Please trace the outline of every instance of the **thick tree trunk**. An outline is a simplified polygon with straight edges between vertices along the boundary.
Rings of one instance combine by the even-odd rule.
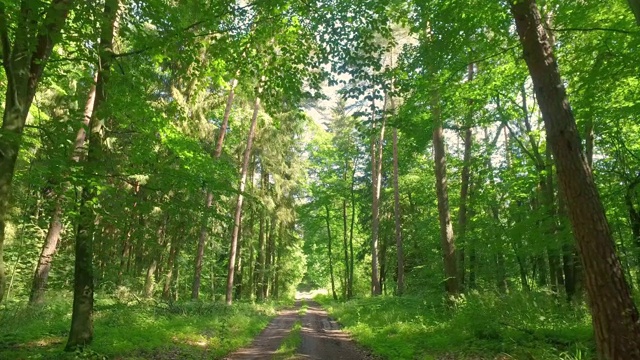
[[[399,188],[399,175],[398,152],[398,129],[394,127],[393,138],[393,175],[394,197],[394,212],[395,234],[397,257],[397,282],[396,295],[401,296],[404,292],[404,259],[402,235],[401,214]]]
[[[576,125],[546,32],[542,24],[539,11],[534,0],[523,0],[511,4],[511,11],[515,19],[517,31],[524,50],[524,57],[531,75],[550,144],[556,161],[559,184],[566,199],[568,212],[582,260],[596,338],[597,350],[601,358],[609,360],[627,360],[640,359],[640,327],[638,311],[631,297],[629,286],[625,281],[621,264],[615,250],[614,243],[600,198],[587,162],[581,151],[580,141]]]
[[[432,101],[432,113],[434,125],[433,134],[433,147],[436,178],[436,188],[441,237],[445,275],[445,288],[449,296],[456,297],[459,293],[459,287],[454,236],[450,215],[447,189],[446,166],[446,159],[444,137],[442,125],[440,105],[438,96],[434,93]]]
[[[0,130],[0,302],[4,297],[6,280],[4,268],[3,251],[7,218],[10,208],[10,200],[13,176],[18,155],[21,145],[24,126],[39,82],[54,45],[61,38],[60,33],[65,24],[68,13],[74,1],[70,0],[53,0],[43,19],[37,18],[41,15],[33,10],[29,2],[23,1],[21,12],[16,14],[18,31],[15,35],[13,49],[9,38],[8,21],[4,3],[0,3],[0,41],[2,48],[2,55],[3,65],[7,79],[5,101],[2,126]]]
[[[246,181],[251,155],[252,147],[257,125],[258,114],[260,107],[260,89],[255,99],[253,113],[245,150],[243,156],[243,160],[240,177],[239,191],[234,218],[234,224],[230,248],[227,280],[226,293],[226,304],[231,306],[233,294],[234,275],[238,238],[242,212],[242,207],[244,198],[243,194],[246,186]]]
[[[199,297],[199,291],[201,284],[202,262],[203,262],[204,250],[208,235],[209,221],[209,213],[213,204],[213,194],[211,191],[207,191],[205,203],[203,220],[200,229],[197,252],[195,257],[194,278],[192,286],[192,299],[197,300]],[[228,96],[221,126],[219,130],[216,146],[213,156],[214,160],[218,160],[222,153],[224,140],[226,135],[230,115],[234,97],[235,97],[235,88],[237,84],[236,79],[231,79],[230,88]]]
[[[65,350],[73,351],[77,348],[90,344],[93,338],[93,318],[92,320],[94,289],[93,262],[93,241],[95,222],[93,211],[90,204],[95,197],[97,192],[94,185],[88,184],[83,188],[79,212],[80,216],[76,234],[75,250],[74,291],[71,326],[69,337]],[[106,86],[109,80],[111,62],[113,54],[113,41],[119,6],[119,0],[106,0],[104,8],[104,14],[100,40],[99,65],[94,108],[89,127],[89,142],[87,164],[98,164],[102,159],[102,128],[103,106],[107,99]]]

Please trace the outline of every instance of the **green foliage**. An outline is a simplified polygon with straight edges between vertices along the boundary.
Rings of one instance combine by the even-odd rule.
[[[95,340],[92,346],[79,353],[62,353],[70,319],[70,303],[68,297],[58,296],[42,306],[13,306],[0,312],[0,357],[10,359],[140,359],[150,357],[196,359],[205,356],[219,358],[236,349],[247,345],[266,325],[273,316],[278,305],[274,303],[254,304],[240,302],[231,307],[218,303],[184,302],[170,304],[151,302],[124,303],[112,298],[99,298],[96,302],[95,321],[96,325]]]
[[[590,359],[594,356],[594,342],[590,321],[584,306],[573,307],[557,302],[544,293],[516,294],[504,296],[472,293],[457,300],[454,307],[450,308],[443,300],[441,294],[432,292],[420,297],[383,297],[358,299],[343,303],[333,302],[326,298],[319,298],[331,313],[358,342],[384,358],[392,359],[439,358],[447,356],[459,359],[529,358],[534,359],[569,359],[573,356],[577,358]]]

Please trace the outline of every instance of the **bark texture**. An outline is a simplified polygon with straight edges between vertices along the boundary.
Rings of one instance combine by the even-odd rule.
[[[90,204],[96,195],[96,190],[94,186],[88,184],[83,188],[80,206],[80,217],[76,232],[74,282],[74,294],[71,325],[68,341],[65,350],[72,351],[90,344],[93,338],[93,321],[92,317],[94,293],[93,254],[93,241],[95,222],[93,211]],[[109,80],[113,55],[113,41],[119,6],[119,0],[106,0],[104,8],[103,22],[101,31],[99,51],[99,66],[94,106],[94,110],[89,125],[89,143],[86,164],[98,164],[102,159],[102,128],[105,114],[103,107],[107,99],[106,86]]]
[[[438,94],[434,94],[432,101],[432,113],[434,125],[433,134],[434,161],[435,165],[436,181],[436,187],[441,237],[441,244],[443,256],[445,275],[445,288],[449,296],[457,296],[459,293],[459,285],[456,260],[456,250],[453,229],[451,221],[448,196],[446,168],[446,162],[445,147]]]
[[[596,337],[597,350],[600,357],[607,360],[640,359],[640,328],[638,312],[631,296],[629,287],[624,277],[622,267],[615,250],[614,243],[601,201],[586,159],[581,150],[579,135],[573,114],[571,110],[548,36],[543,26],[535,0],[525,0],[512,3],[511,11],[516,23],[516,27],[524,52],[524,58],[530,73],[556,163],[559,185],[566,199],[567,209],[582,261],[586,288],[589,300]]]

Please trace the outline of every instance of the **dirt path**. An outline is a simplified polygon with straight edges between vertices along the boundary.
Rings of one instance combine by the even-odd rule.
[[[318,303],[310,300],[296,301],[296,308],[282,311],[254,341],[249,347],[240,350],[230,355],[226,360],[272,360],[283,340],[289,333],[296,320],[300,320],[302,324],[301,334],[302,342],[295,356],[288,359],[339,360],[367,360],[376,358],[360,348],[340,329],[338,324],[329,318],[327,314]],[[299,315],[299,311],[303,303],[308,307],[304,316]]]

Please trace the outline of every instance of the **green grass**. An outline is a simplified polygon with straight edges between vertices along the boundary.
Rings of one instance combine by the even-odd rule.
[[[270,303],[261,304],[237,303],[230,307],[220,303],[187,302],[170,305],[158,303],[127,305],[112,299],[96,299],[94,343],[84,354],[67,354],[62,352],[68,334],[71,315],[71,301],[67,298],[59,298],[37,307],[23,307],[0,310],[0,359],[72,359],[76,358],[109,359],[184,359],[219,358],[236,349],[246,345],[264,328],[276,313],[276,304]]]
[[[298,315],[300,316],[304,316],[305,315],[308,308],[308,305],[305,303],[304,305],[303,303],[298,311]]]
[[[289,334],[287,335],[278,349],[274,357],[274,360],[283,360],[290,359],[294,359],[298,349],[301,345],[302,341],[301,331],[302,327],[301,321],[299,320],[294,323],[294,324]]]
[[[440,295],[420,297],[384,297],[356,299],[345,303],[334,302],[324,296],[318,299],[357,341],[377,354],[388,359],[434,359],[443,358],[468,359],[549,359],[581,360],[594,358],[594,343],[588,310],[582,305],[570,306],[561,302],[557,303],[547,294],[540,294],[499,296],[492,294],[473,294],[459,300],[452,309],[447,307]]]

